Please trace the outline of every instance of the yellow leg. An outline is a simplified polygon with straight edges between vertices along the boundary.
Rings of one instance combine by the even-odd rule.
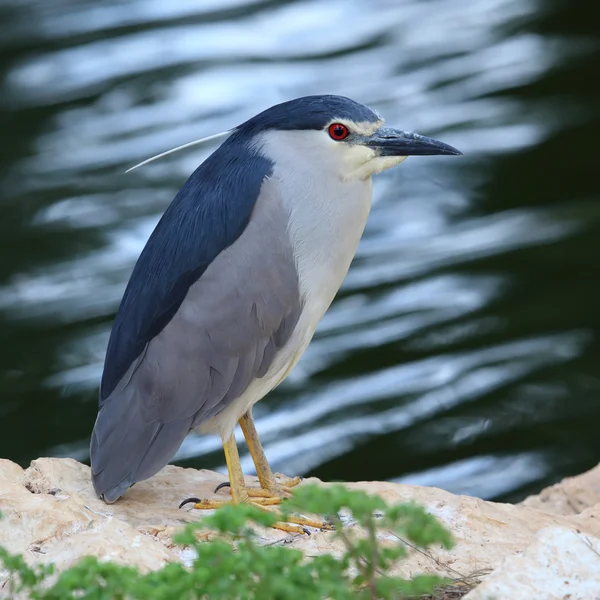
[[[230,481],[232,499],[234,503],[249,502],[249,497],[246,487],[243,473],[241,468],[240,459],[235,438],[233,435],[224,443],[223,447]]]
[[[250,497],[249,490],[246,486],[240,463],[239,454],[233,434],[223,445],[228,471],[232,497],[231,501],[208,499],[189,498],[180,504],[180,508],[190,502],[194,502],[194,509],[213,509],[229,503],[251,503],[265,510],[269,510],[266,506],[281,503],[281,497]],[[330,529],[329,524],[294,515],[287,517],[287,523],[277,522],[272,526],[276,529],[293,533],[309,533],[304,526],[308,526],[323,529]]]
[[[271,469],[261,444],[254,422],[251,409],[238,420],[244,436],[250,453],[254,463],[261,488],[249,488],[249,492],[251,496],[260,497],[285,497],[289,495],[290,489],[301,481],[301,477],[289,478],[280,475],[276,478]],[[281,485],[277,480],[281,480]]]

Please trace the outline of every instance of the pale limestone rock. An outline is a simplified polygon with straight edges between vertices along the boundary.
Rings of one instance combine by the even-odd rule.
[[[23,553],[29,561],[52,562],[63,568],[72,564],[81,556],[89,554],[150,570],[180,558],[172,549],[171,537],[184,523],[197,520],[197,515],[177,508],[179,501],[190,495],[210,496],[216,484],[223,478],[212,472],[166,467],[158,476],[131,489],[126,499],[113,505],[107,505],[97,498],[91,485],[89,467],[70,459],[38,459],[25,471],[10,461],[0,461],[0,511],[4,517],[0,522],[0,544],[12,552]]]
[[[464,600],[530,600],[541,597],[545,600],[600,600],[600,539],[563,527],[547,527],[538,532],[533,543],[528,546],[522,554],[509,555],[492,574],[487,577],[480,585],[464,597]]]
[[[107,505],[95,496],[90,480],[89,467],[70,459],[36,459],[26,471],[8,460],[0,461],[0,510],[5,516],[0,522],[0,544],[12,552],[23,553],[29,562],[54,562],[61,569],[73,564],[81,556],[88,554],[149,570],[156,569],[170,561],[180,561],[188,565],[193,558],[189,550],[172,545],[172,534],[185,523],[199,519],[204,512],[177,508],[180,502],[189,496],[214,497],[213,489],[226,478],[214,472],[168,466],[152,479],[138,484],[114,505]],[[380,495],[390,503],[412,500],[423,505],[449,528],[457,544],[452,551],[433,549],[428,556],[412,550],[399,569],[399,575],[408,576],[421,572],[435,572],[451,577],[492,570],[506,558],[526,549],[541,529],[550,526],[581,531],[584,535],[600,537],[600,505],[590,506],[579,514],[555,514],[524,505],[518,506],[488,502],[474,498],[459,496],[434,488],[379,482],[348,483],[349,488],[360,489]],[[264,542],[286,542],[310,555],[325,553],[341,554],[343,549],[332,533],[314,531],[312,536],[287,535],[275,530],[260,530],[260,539]],[[256,485],[256,478],[248,478],[248,483]],[[227,494],[221,491],[216,497],[227,498]],[[395,539],[389,534],[387,542],[394,543]]]
[[[565,515],[576,515],[594,507],[600,506],[600,464],[589,471],[577,476],[566,478],[562,481],[543,490],[539,494],[528,497],[520,505],[541,510],[548,512]]]

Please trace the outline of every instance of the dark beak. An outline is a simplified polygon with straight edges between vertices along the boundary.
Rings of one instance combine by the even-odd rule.
[[[402,131],[386,127],[382,127],[371,136],[364,139],[365,145],[377,151],[380,156],[416,156],[439,155],[462,155],[462,152],[451,146],[440,141],[417,134]]]

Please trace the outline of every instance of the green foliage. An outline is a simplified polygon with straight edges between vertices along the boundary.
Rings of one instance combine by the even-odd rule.
[[[326,517],[336,527],[332,535],[343,541],[344,553],[336,557],[330,555],[308,556],[283,544],[258,545],[251,524],[269,526],[275,522],[275,515],[251,506],[224,506],[195,524],[187,525],[173,540],[178,544],[193,549],[197,555],[190,569],[174,562],[157,571],[142,575],[137,569],[100,561],[93,557],[84,557],[73,567],[55,576],[53,566],[28,567],[21,556],[12,555],[0,547],[0,573],[8,573],[8,594],[25,594],[33,600],[131,600],[135,599],[154,600],[295,600],[300,597],[306,600],[361,600],[413,598],[429,594],[444,581],[434,575],[420,575],[409,581],[391,575],[393,568],[407,553],[407,544],[423,549],[433,544],[440,544],[446,548],[453,546],[450,535],[435,518],[413,502],[389,507],[381,498],[359,491],[351,491],[339,484],[325,487],[308,484],[298,487],[292,498],[284,502],[284,516],[293,512],[318,514]],[[215,531],[219,534],[210,541],[199,541],[198,529]],[[361,527],[343,526],[342,515],[347,519]]]

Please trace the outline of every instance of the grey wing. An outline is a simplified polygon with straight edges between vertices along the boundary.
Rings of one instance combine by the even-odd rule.
[[[109,502],[116,500],[135,482],[151,477],[169,462],[191,429],[221,412],[243,393],[252,381],[265,375],[277,353],[289,339],[303,309],[297,271],[287,232],[287,215],[270,181],[264,184],[247,228],[235,242],[219,254],[196,283],[192,285],[179,309],[163,330],[152,339],[104,403],[98,415],[92,436],[91,450],[94,488]]]

